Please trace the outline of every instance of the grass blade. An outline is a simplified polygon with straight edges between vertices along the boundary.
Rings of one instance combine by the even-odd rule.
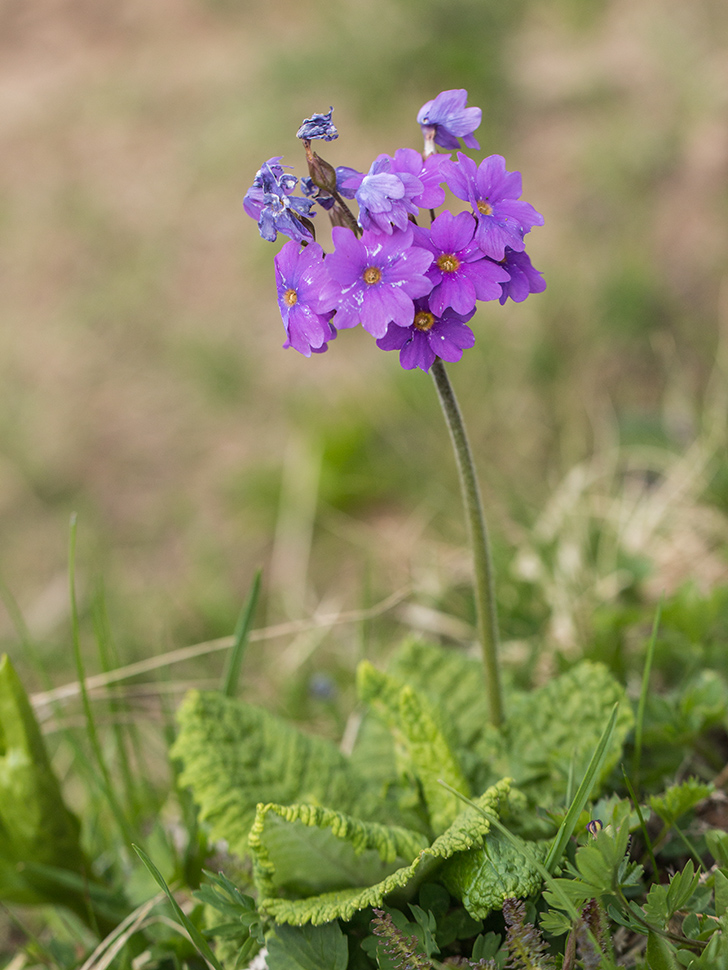
[[[223,970],[223,968],[199,929],[194,925],[181,908],[168,886],[164,878],[147,854],[137,845],[133,843],[133,848],[151,875],[167,897],[178,920],[187,932],[200,953],[215,970]]]
[[[583,779],[560,826],[553,844],[545,861],[544,866],[550,874],[561,858],[569,840],[603,766],[611,739],[614,731],[619,704],[617,702],[613,708],[609,721],[602,735],[598,745],[590,761]]]
[[[221,687],[222,693],[228,697],[234,697],[237,693],[238,682],[243,659],[260,592],[262,571],[258,568],[253,579],[247,599],[239,616],[234,635],[234,642],[228,660]]]
[[[634,788],[638,793],[640,789],[640,775],[644,717],[651,670],[655,649],[657,634],[660,623],[664,596],[662,596],[658,604],[655,615],[650,639],[645,660],[635,728],[635,744],[632,773],[634,780]]]

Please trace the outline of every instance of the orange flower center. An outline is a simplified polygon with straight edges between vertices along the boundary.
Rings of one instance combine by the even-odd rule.
[[[477,201],[477,207],[480,212],[485,215],[492,215],[493,210],[488,201],[481,199]]]
[[[448,273],[456,272],[460,266],[460,261],[455,254],[443,254],[438,257],[436,262],[441,271]]]
[[[380,269],[373,266],[365,268],[363,275],[364,281],[369,285],[375,284],[381,281],[382,275]]]
[[[283,301],[288,307],[292,307],[296,303],[298,299],[297,293],[294,289],[290,288],[285,291],[283,295]]]
[[[435,322],[435,317],[431,312],[425,311],[419,311],[414,318],[414,325],[418,330],[426,332],[432,328]]]

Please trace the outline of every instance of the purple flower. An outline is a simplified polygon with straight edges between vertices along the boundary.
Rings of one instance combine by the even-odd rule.
[[[477,227],[476,219],[470,213],[464,212],[454,215],[446,210],[435,219],[429,229],[415,227],[413,231],[415,244],[431,250],[435,258],[426,274],[435,286],[428,297],[429,307],[434,314],[441,315],[447,306],[460,314],[467,314],[475,309],[476,300],[488,301],[501,297],[501,283],[506,283],[510,276],[504,267],[486,258],[473,238]]]
[[[452,192],[459,198],[469,202],[478,221],[475,240],[485,254],[496,260],[503,259],[506,247],[519,252],[524,249],[523,236],[535,225],[543,225],[543,217],[528,203],[519,200],[522,189],[520,172],[506,172],[504,158],[499,155],[488,156],[477,168],[474,160],[458,152],[458,163],[446,161],[442,163],[443,176]]]
[[[274,260],[279,306],[287,335],[284,347],[291,347],[307,357],[312,353],[321,353],[327,349],[327,342],[336,337],[336,332],[330,321],[334,304],[323,299],[323,292],[328,281],[321,246],[310,242],[303,250],[294,241],[285,244]]]
[[[297,133],[297,138],[308,141],[315,139],[322,139],[328,142],[338,138],[338,132],[332,121],[333,106],[327,114],[314,113],[312,117],[303,121]]]
[[[475,341],[473,332],[466,324],[475,311],[462,315],[447,307],[440,316],[431,310],[427,299],[420,299],[414,303],[414,318],[408,328],[390,324],[384,336],[377,340],[377,346],[384,350],[400,350],[400,365],[406,369],[420,368],[427,373],[437,357],[449,362],[460,361],[463,350],[472,347]]]
[[[441,185],[443,178],[440,168],[442,162],[449,159],[450,155],[430,155],[423,161],[422,155],[413,149],[403,148],[397,150],[392,160],[391,171],[402,175],[407,174],[417,177],[423,186],[422,194],[413,198],[413,202],[420,208],[429,209],[434,209],[443,204],[445,197],[445,192]]]
[[[518,252],[506,247],[505,258],[498,263],[507,273],[509,278],[501,286],[502,292],[499,299],[502,306],[508,298],[516,302],[522,302],[531,293],[538,293],[544,291],[546,287],[546,283],[541,273],[532,266],[531,261],[525,251]]]
[[[296,241],[313,240],[313,233],[302,220],[309,216],[313,201],[302,197],[295,197],[290,194],[295,188],[297,181],[296,177],[284,172],[283,167],[279,164],[281,155],[267,161],[256,174],[253,185],[245,195],[243,204],[247,214],[258,220],[258,226],[261,237],[268,241],[275,241],[278,231]]]
[[[383,337],[390,321],[402,328],[411,325],[413,314],[413,300],[429,293],[433,285],[424,274],[432,260],[432,253],[413,245],[412,229],[387,235],[365,231],[359,240],[349,228],[333,227],[332,234],[336,252],[326,257],[326,267],[330,281],[322,292],[322,297],[336,306],[335,324],[337,329],[351,328],[359,323],[376,338]]]
[[[446,149],[457,150],[460,146],[457,138],[462,138],[466,147],[479,149],[479,144],[472,133],[480,126],[482,114],[481,109],[476,107],[465,107],[467,99],[467,91],[463,89],[455,89],[442,92],[435,99],[424,104],[418,113],[417,120],[421,127],[425,138],[425,155],[434,153],[434,143]]]
[[[355,197],[360,209],[359,223],[363,229],[383,233],[392,234],[394,227],[403,231],[408,227],[408,214],[416,215],[420,209],[414,199],[421,196],[425,190],[424,183],[408,170],[396,171],[394,159],[385,154],[380,154],[373,162],[368,174],[362,176],[355,174],[343,182],[344,187],[349,190],[355,189]],[[418,167],[422,169],[421,158]]]

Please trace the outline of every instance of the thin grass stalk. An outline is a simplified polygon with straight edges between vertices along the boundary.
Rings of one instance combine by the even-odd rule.
[[[479,641],[481,645],[489,705],[490,720],[497,727],[504,721],[504,710],[498,653],[499,639],[493,565],[488,535],[474,462],[461,413],[450,381],[442,361],[437,357],[431,370],[448,427],[456,458],[473,557],[475,577],[475,598]]]

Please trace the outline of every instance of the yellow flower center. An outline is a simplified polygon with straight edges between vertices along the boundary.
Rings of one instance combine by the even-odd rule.
[[[364,281],[369,285],[375,284],[381,281],[382,275],[380,269],[371,265],[364,270],[363,277]]]
[[[460,265],[460,261],[455,254],[443,254],[438,257],[436,262],[441,271],[447,273],[451,273],[457,271]]]
[[[480,212],[485,215],[490,215],[494,212],[492,208],[487,200],[481,199],[477,201],[477,207]]]
[[[414,318],[414,325],[418,330],[426,332],[432,328],[435,322],[435,317],[431,312],[425,311],[419,311]]]
[[[283,301],[288,307],[292,307],[296,303],[298,299],[297,293],[294,289],[290,288],[285,291],[283,295]]]

